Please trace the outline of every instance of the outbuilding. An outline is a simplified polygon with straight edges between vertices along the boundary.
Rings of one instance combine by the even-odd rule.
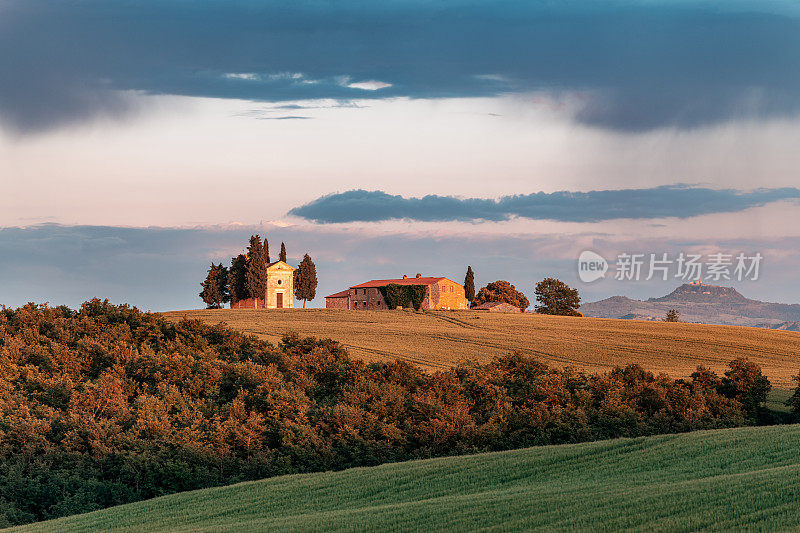
[[[523,312],[521,308],[515,306],[505,302],[487,302],[472,308],[474,310],[480,310],[494,312],[517,313],[521,313]]]

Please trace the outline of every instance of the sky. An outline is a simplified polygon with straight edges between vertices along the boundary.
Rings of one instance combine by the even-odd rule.
[[[274,255],[284,241],[292,263],[308,252],[316,262],[320,285],[312,306],[324,306],[324,296],[365,280],[423,273],[462,281],[468,264],[475,270],[478,285],[505,278],[531,297],[536,281],[552,275],[578,288],[586,302],[621,293],[636,298],[661,296],[685,280],[671,273],[667,279],[615,279],[620,254],[695,255],[763,255],[758,279],[705,279],[710,283],[736,286],[746,297],[800,304],[795,272],[800,264],[800,7],[793,1],[457,1],[313,2],[141,0],[0,0],[0,304],[15,307],[30,302],[75,305],[95,296],[156,311],[202,307],[197,294],[208,266],[243,252],[251,233],[268,237]],[[611,263],[606,277],[588,284],[580,279],[577,258],[585,250],[595,251]]]

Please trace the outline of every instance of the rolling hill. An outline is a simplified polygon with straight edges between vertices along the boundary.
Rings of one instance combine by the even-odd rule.
[[[663,372],[675,378],[687,378],[701,363],[721,374],[733,358],[746,357],[760,365],[775,387],[786,388],[794,386],[791,379],[800,369],[800,336],[796,332],[728,326],[549,316],[532,314],[511,314],[468,311],[415,312],[403,311],[352,311],[309,309],[305,310],[195,310],[164,313],[168,319],[195,318],[211,324],[225,322],[231,327],[276,343],[285,332],[292,331],[321,338],[331,338],[343,344],[353,356],[370,361],[402,359],[429,369],[449,368],[464,358],[485,362],[496,356],[518,351],[559,367],[570,366],[589,371],[604,370],[634,362],[653,372]]]
[[[800,305],[764,302],[747,298],[731,287],[704,285],[683,284],[667,295],[642,301],[622,296],[615,296],[596,302],[585,303],[580,310],[584,315],[599,318],[616,318],[646,320],[661,320],[671,308],[679,310],[682,321],[710,324],[768,327],[778,327],[782,323],[800,321]]]
[[[796,332],[800,331],[800,322],[796,321],[788,321],[782,323],[768,326],[772,329],[775,329],[788,331],[792,331]]]
[[[505,452],[415,461],[334,472],[288,476],[178,494],[17,528],[10,531],[67,532],[76,531],[195,531],[290,530],[311,531],[392,529],[396,531],[489,529],[498,530],[717,530],[789,530],[800,526],[800,425],[693,432],[685,434],[533,448]]]

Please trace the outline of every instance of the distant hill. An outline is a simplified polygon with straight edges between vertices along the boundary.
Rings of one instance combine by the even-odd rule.
[[[18,532],[167,531],[250,531],[273,530],[331,531],[378,530],[409,531],[486,530],[533,531],[588,530],[683,531],[706,530],[793,530],[800,527],[800,446],[800,425],[706,431],[633,439],[623,438],[586,444],[537,447],[513,451],[405,462],[334,472],[284,476],[258,481],[177,494],[13,529]]]
[[[581,306],[580,311],[586,316],[602,318],[616,318],[646,320],[661,320],[671,308],[680,312],[681,321],[714,324],[765,327],[793,331],[800,331],[800,305],[764,302],[747,298],[731,287],[702,284],[683,284],[668,295],[643,301],[631,299],[623,296],[615,296],[596,302],[587,303]]]
[[[800,322],[796,321],[789,321],[778,324],[765,324],[761,327],[766,327],[771,329],[775,329],[789,331],[800,331]]]
[[[667,295],[659,298],[651,298],[647,301],[654,302],[676,302],[699,303],[732,303],[757,302],[754,300],[749,300],[742,295],[732,287],[728,287],[703,284],[683,284]]]

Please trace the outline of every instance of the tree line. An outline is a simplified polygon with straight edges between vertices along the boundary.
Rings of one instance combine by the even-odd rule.
[[[535,312],[542,314],[569,316],[582,316],[578,310],[581,300],[578,291],[560,280],[548,277],[538,283],[535,288],[536,301]],[[491,302],[504,302],[517,307],[524,311],[531,305],[528,298],[508,281],[500,280],[489,283],[476,294],[475,290],[474,271],[468,266],[464,282],[465,297],[472,307]]]
[[[205,279],[201,284],[202,290],[199,295],[209,309],[219,309],[225,304],[253,298],[264,298],[267,288],[267,267],[270,263],[269,244],[266,236],[262,241],[260,235],[251,235],[250,240],[245,253],[232,258],[230,267],[225,267],[222,263],[216,264],[212,262]],[[294,297],[298,300],[302,300],[304,309],[306,302],[315,299],[318,281],[314,262],[307,252],[293,275]],[[278,260],[286,263],[287,259],[285,243],[281,242]]]
[[[536,301],[535,312],[542,314],[569,316],[583,316],[578,310],[580,306],[581,299],[577,290],[558,279],[548,277],[538,283],[535,288]],[[475,294],[474,273],[472,268],[468,266],[464,283],[465,296],[470,303],[470,308],[489,302],[505,302],[524,310],[528,308],[530,304],[524,294],[517,290],[515,286],[505,280],[499,280],[488,284]],[[680,322],[680,313],[674,309],[670,309],[663,318],[663,322]]]
[[[185,320],[174,324],[156,315],[94,299],[77,310],[31,305],[0,312],[0,527],[78,513],[175,492],[285,474],[338,469],[419,458],[553,444],[775,422],[764,406],[770,384],[756,363],[735,359],[721,376],[703,366],[683,380],[652,374],[636,364],[597,374],[557,369],[522,354],[502,354],[487,364],[465,363],[453,369],[429,373],[403,361],[370,364],[352,359],[337,342],[287,335],[278,346],[226,328]],[[789,401],[795,416],[800,418],[800,386]]]

